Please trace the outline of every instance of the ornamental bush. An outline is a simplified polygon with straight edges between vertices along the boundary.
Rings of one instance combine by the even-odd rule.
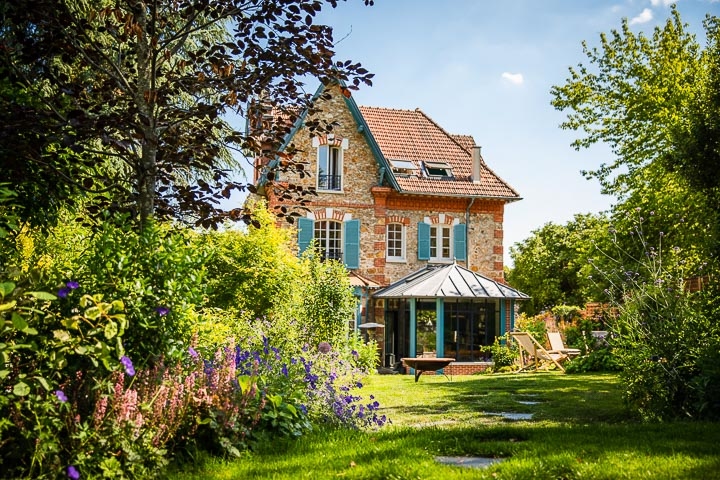
[[[661,232],[656,244],[651,244],[644,236],[642,228],[643,219],[638,213],[628,234],[645,251],[642,257],[635,256],[620,248],[615,251],[615,264],[619,267],[613,271],[600,270],[613,286],[606,291],[619,313],[608,320],[610,332],[610,345],[621,369],[626,403],[647,420],[660,420],[674,418],[706,418],[718,416],[718,393],[720,389],[720,348],[720,326],[714,319],[720,305],[717,295],[718,287],[714,278],[704,292],[693,292],[687,288],[687,278],[697,272],[687,272],[682,250],[677,247],[667,248],[667,240]]]

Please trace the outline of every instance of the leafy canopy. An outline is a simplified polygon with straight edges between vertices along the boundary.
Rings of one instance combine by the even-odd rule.
[[[130,212],[143,223],[152,216],[178,219],[196,225],[213,226],[225,218],[249,218],[240,208],[226,213],[219,206],[220,200],[248,187],[231,176],[231,167],[237,167],[236,155],[278,145],[290,125],[275,130],[263,146],[227,120],[231,114],[241,121],[252,115],[253,99],[263,96],[284,113],[299,112],[310,104],[311,94],[304,91],[303,77],[344,80],[353,90],[373,77],[357,63],[334,60],[333,28],[315,23],[315,16],[325,6],[337,7],[339,0],[179,0],[101,1],[66,0],[34,0],[30,2],[3,2],[0,18],[0,124],[0,154],[4,167],[3,176],[15,183],[25,218],[36,219],[85,193],[92,202],[89,212],[97,214],[109,210]]]

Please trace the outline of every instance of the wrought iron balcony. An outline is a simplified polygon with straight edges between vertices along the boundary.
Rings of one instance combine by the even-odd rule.
[[[342,175],[318,175],[318,190],[323,190],[340,191],[342,182]]]

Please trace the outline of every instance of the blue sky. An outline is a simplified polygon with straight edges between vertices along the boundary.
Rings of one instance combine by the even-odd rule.
[[[510,264],[509,247],[529,236],[531,232],[548,222],[565,223],[577,213],[598,212],[609,208],[614,199],[601,195],[597,181],[585,179],[579,171],[594,168],[610,160],[608,148],[600,146],[578,152],[569,146],[576,134],[558,128],[565,116],[550,105],[550,87],[564,83],[570,66],[586,63],[581,44],[584,39],[592,46],[599,44],[599,33],[620,28],[622,18],[629,19],[633,31],[649,33],[667,20],[671,3],[675,3],[683,20],[704,44],[702,21],[707,13],[720,14],[720,0],[619,0],[375,0],[375,6],[365,7],[362,0],[350,0],[322,13],[318,20],[334,27],[338,58],[359,62],[374,74],[373,87],[364,87],[353,95],[359,105],[406,109],[419,108],[450,133],[472,135],[482,148],[483,156],[490,167],[520,193],[524,200],[507,205],[505,212],[505,262]],[[317,85],[308,85],[313,92]]]

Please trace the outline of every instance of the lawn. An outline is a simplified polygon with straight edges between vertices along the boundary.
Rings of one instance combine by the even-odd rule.
[[[207,460],[198,462],[195,469],[172,477],[182,479],[300,479],[335,478],[358,479],[454,479],[458,478],[519,479],[720,479],[720,424],[696,422],[645,424],[634,419],[623,406],[619,381],[614,374],[570,375],[542,373],[445,377],[424,375],[416,384],[412,376],[371,376],[362,390],[363,395],[374,394],[393,423],[378,431],[368,432],[338,430],[318,431],[297,440],[274,441],[234,461]],[[486,468],[480,469],[440,464],[436,459],[440,457],[487,457],[502,460]],[[519,420],[510,419],[500,413],[527,414]]]

